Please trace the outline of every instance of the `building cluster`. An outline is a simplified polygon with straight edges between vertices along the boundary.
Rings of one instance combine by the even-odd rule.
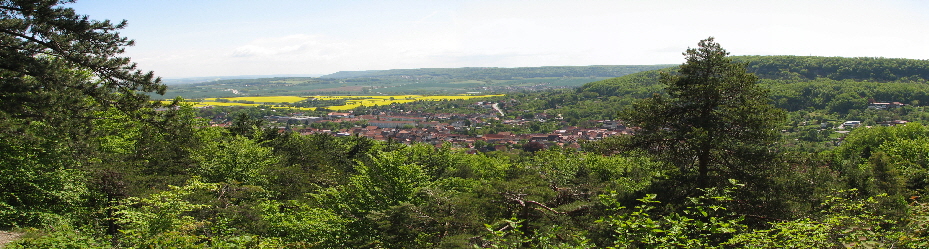
[[[885,110],[904,106],[906,105],[900,102],[878,102],[873,99],[869,99],[867,108],[872,109]]]
[[[854,128],[858,127],[862,125],[862,121],[847,121],[843,123],[836,129],[841,129],[839,130],[845,129]],[[893,126],[906,124],[909,122],[905,120],[889,120],[887,121],[882,121],[877,123],[877,125],[886,126]],[[871,126],[867,126],[865,127],[869,127]]]
[[[525,134],[516,134],[512,132],[500,132],[489,134],[476,134],[470,131],[486,124],[487,119],[499,120],[503,125],[514,126],[526,125],[539,119],[500,120],[498,115],[488,114],[417,113],[409,112],[396,114],[356,115],[350,112],[333,112],[323,117],[291,116],[277,116],[265,117],[270,121],[280,124],[299,124],[306,128],[291,128],[287,126],[278,126],[283,130],[289,129],[303,135],[316,134],[330,134],[336,136],[359,136],[384,141],[391,141],[405,143],[428,143],[438,145],[449,143],[481,150],[503,150],[520,146],[529,142],[537,142],[549,146],[577,147],[579,141],[590,140],[599,140],[610,136],[630,134],[631,130],[627,128],[618,121],[610,120],[595,121],[599,127],[585,128],[566,126],[549,133]],[[311,128],[306,125],[319,122],[351,122],[366,123],[366,125],[356,125],[350,128],[332,129]],[[550,117],[552,116],[539,113],[538,117]],[[558,120],[549,120],[545,122],[562,122]]]
[[[869,99],[867,109],[887,110],[905,106],[907,105],[900,102],[878,102],[873,99]],[[841,130],[843,129],[854,128],[862,126],[862,121],[846,121],[837,128]],[[909,122],[905,120],[889,120],[887,121],[882,121],[877,123],[877,125],[886,126],[890,126],[903,125]],[[841,133],[848,133],[845,131]]]

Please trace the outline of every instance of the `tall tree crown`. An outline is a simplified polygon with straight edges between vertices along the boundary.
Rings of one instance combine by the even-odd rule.
[[[0,5],[0,55],[3,59],[0,63],[0,111],[15,117],[45,117],[57,114],[79,116],[75,114],[89,109],[114,107],[127,111],[153,106],[145,92],[164,94],[166,87],[150,72],[142,72],[127,57],[119,57],[125,47],[133,45],[133,41],[121,36],[117,31],[125,27],[127,22],[112,23],[107,20],[102,21],[92,20],[87,16],[75,14],[73,9],[57,6],[71,1],[41,0],[1,0]]]
[[[747,72],[742,65],[731,63],[727,52],[711,37],[700,42],[697,48],[690,48],[684,54],[687,60],[676,74],[664,74],[660,81],[666,85],[666,96],[658,94],[635,104],[632,108],[621,112],[621,118],[631,125],[640,128],[630,141],[633,148],[645,149],[659,155],[667,162],[680,168],[684,174],[695,173],[701,186],[711,178],[740,177],[756,174],[763,170],[759,167],[774,154],[768,152],[767,147],[777,139],[776,126],[783,117],[783,112],[769,104],[766,90],[756,85],[757,77]]]

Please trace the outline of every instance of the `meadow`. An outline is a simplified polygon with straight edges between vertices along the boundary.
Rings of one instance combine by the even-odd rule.
[[[429,101],[460,100],[491,97],[503,96],[503,94],[496,95],[441,95],[437,96],[415,95],[395,95],[373,96],[266,96],[244,97],[218,98],[207,98],[197,101],[192,101],[195,107],[218,106],[252,106],[267,105],[273,108],[289,108],[301,110],[314,110],[317,108],[311,107],[293,107],[289,104],[313,98],[321,100],[326,100],[345,99],[347,104],[338,106],[327,106],[326,109],[338,111],[349,110],[363,106],[379,106],[388,105],[396,103],[405,103],[417,101]]]

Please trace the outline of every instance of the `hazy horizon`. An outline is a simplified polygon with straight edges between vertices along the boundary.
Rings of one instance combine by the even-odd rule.
[[[81,0],[65,6],[96,20],[128,20],[129,26],[120,33],[137,42],[124,53],[142,68],[164,78],[218,77],[240,75],[329,74],[341,71],[355,71],[424,68],[495,67],[680,64],[684,61],[682,52],[702,39],[712,36],[733,55],[784,55],[929,59],[929,33],[921,32],[929,23],[929,4],[921,1],[898,0],[894,1],[650,1],[377,1],[152,1]]]

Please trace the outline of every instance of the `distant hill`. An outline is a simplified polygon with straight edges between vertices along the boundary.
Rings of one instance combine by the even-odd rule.
[[[163,78],[162,82],[167,85],[188,84],[217,81],[221,80],[244,79],[276,78],[279,77],[318,77],[322,74],[282,74],[280,75],[251,75],[229,76],[218,76],[198,77],[176,78]]]
[[[776,106],[791,111],[803,110],[810,108],[838,113],[847,113],[852,110],[866,109],[869,98],[881,101],[896,101],[908,104],[929,104],[929,60],[881,58],[856,58],[801,56],[732,56],[734,63],[745,63],[747,71],[759,76],[759,83],[770,90],[769,95]],[[673,73],[678,69],[674,67],[645,71],[588,83],[574,90],[560,93],[541,93],[526,98],[538,100],[522,104],[512,109],[562,114],[567,120],[612,119],[617,111],[638,99],[649,97],[656,93],[663,93],[664,87],[659,81],[662,72]]]
[[[747,70],[764,79],[787,80],[795,81],[802,80],[813,80],[819,78],[826,78],[834,80],[849,80],[882,82],[905,81],[929,81],[929,60],[889,58],[858,57],[852,58],[834,57],[798,56],[732,56],[734,62],[747,63]]]
[[[403,69],[356,71],[344,71],[322,76],[320,78],[335,78],[339,79],[354,78],[404,77],[429,77],[433,78],[490,80],[511,80],[517,78],[566,77],[617,77],[637,72],[669,67],[675,65],[598,65],[594,66],[560,66],[507,68],[487,67],[443,68]]]
[[[926,83],[929,79],[929,60],[878,58],[856,58],[834,57],[800,56],[732,56],[733,62],[746,64],[746,70],[754,74],[767,83],[777,83],[782,84],[804,82],[818,80],[828,80],[841,81],[846,80],[868,82],[896,82],[900,83],[913,82]],[[658,70],[646,71],[606,80],[588,83],[578,89],[578,91],[596,92],[601,96],[624,96],[635,94],[639,97],[646,97],[652,93],[663,88],[657,84],[661,72],[673,72],[678,68],[674,66]]]
[[[171,84],[165,97],[203,98],[218,97],[287,95],[294,96],[321,95],[379,95],[412,94],[438,95],[472,93],[478,92],[485,94],[572,88],[591,82],[625,75],[638,72],[668,67],[672,65],[623,65],[621,66],[571,66],[508,68],[445,68],[405,69],[340,72],[316,78],[287,76],[254,78],[249,76],[241,76],[222,78],[205,77],[192,79],[185,84],[167,82]]]

